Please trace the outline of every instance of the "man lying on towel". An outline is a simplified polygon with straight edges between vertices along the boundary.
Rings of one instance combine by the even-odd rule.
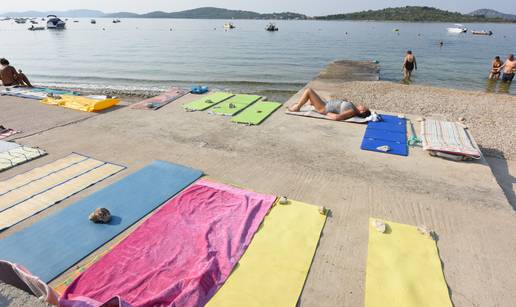
[[[297,103],[288,108],[289,111],[298,113],[305,104],[311,104],[315,109],[315,111],[325,116],[329,119],[337,121],[345,120],[354,117],[358,117],[365,118],[371,115],[370,111],[367,107],[360,105],[356,106],[351,102],[340,100],[323,100],[312,88],[308,88]]]

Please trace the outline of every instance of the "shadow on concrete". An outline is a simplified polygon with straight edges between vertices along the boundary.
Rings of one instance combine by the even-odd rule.
[[[513,209],[516,210],[516,195],[513,186],[516,182],[516,178],[511,173],[508,160],[501,158],[503,155],[500,151],[499,157],[485,157],[496,179],[498,184],[499,184]],[[496,151],[496,149],[490,149],[490,151]]]

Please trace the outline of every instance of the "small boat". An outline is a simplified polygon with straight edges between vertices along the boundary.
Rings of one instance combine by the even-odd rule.
[[[224,25],[224,29],[232,29],[236,28],[230,21],[229,23],[225,23]]]
[[[447,31],[450,33],[466,33],[468,29],[463,25],[461,24],[455,24],[455,27],[447,28]]]
[[[47,18],[48,18],[47,25],[47,29],[65,29],[66,25],[66,23],[60,19],[55,15],[48,15]]]
[[[266,28],[265,27],[266,31],[273,32],[279,31],[279,29],[275,24],[271,23],[269,23],[269,24]]]
[[[90,23],[92,24],[96,24],[96,20],[95,19],[91,19]]]
[[[45,30],[45,27],[34,27],[34,25],[33,25],[27,29],[30,31],[38,31]]]
[[[116,24],[116,23],[120,23],[121,21],[118,19],[114,19],[112,22]]]
[[[38,24],[38,22],[33,20],[30,20],[30,23],[33,24]]]
[[[487,31],[484,30],[480,31],[472,31],[470,32],[474,35],[484,35],[489,36],[493,35],[493,32],[491,31]]]
[[[27,19],[23,18],[16,18],[15,21],[17,24],[25,24],[27,21]]]
[[[74,23],[79,23],[79,20],[73,20]]]

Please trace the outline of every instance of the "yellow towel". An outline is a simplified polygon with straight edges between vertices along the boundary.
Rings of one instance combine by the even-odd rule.
[[[218,306],[244,306],[248,307],[257,306],[295,306],[302,290],[323,228],[327,217],[319,213],[319,208],[314,206],[291,200],[286,206],[276,203],[264,220],[247,250],[226,282],[207,305],[211,307]]]
[[[365,298],[365,307],[389,306],[404,307],[430,307],[452,306],[447,287],[442,270],[437,248],[435,241],[429,236],[421,233],[416,227],[385,221],[386,229],[385,233],[379,232],[375,226],[376,219],[370,219],[369,228],[369,235]]]
[[[120,99],[116,98],[109,98],[101,100],[94,99],[86,97],[69,95],[63,95],[57,98],[48,97],[42,100],[42,103],[64,107],[77,110],[89,112],[94,112],[103,110],[114,106],[120,102]]]

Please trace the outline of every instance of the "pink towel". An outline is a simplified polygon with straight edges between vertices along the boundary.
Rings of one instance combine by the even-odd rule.
[[[98,262],[88,269],[67,288],[60,303],[64,306],[73,306],[74,300],[86,297],[99,302],[103,302],[115,296],[119,296],[126,302],[134,306],[204,306],[222,285],[247,248],[259,226],[275,200],[274,196],[260,194],[204,180],[200,181],[170,200],[158,211]]]

